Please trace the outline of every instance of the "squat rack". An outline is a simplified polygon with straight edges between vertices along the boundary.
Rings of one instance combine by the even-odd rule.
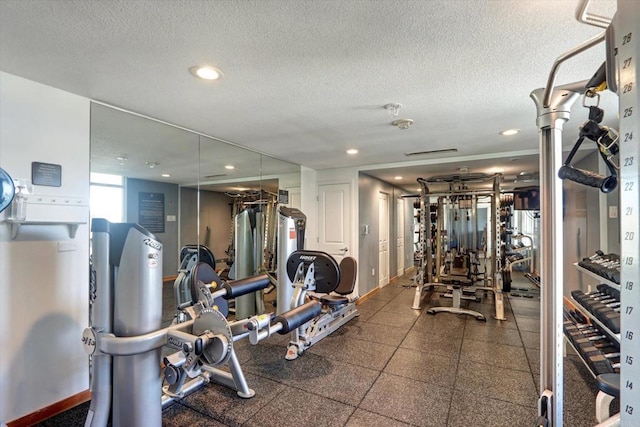
[[[465,176],[452,176],[444,181],[450,183],[449,189],[431,192],[428,186],[429,183],[443,182],[443,180],[433,178],[427,179],[419,178],[418,182],[421,186],[421,193],[412,197],[419,197],[421,210],[419,230],[420,234],[419,247],[421,255],[418,274],[416,276],[416,288],[412,308],[417,310],[421,309],[422,292],[426,288],[432,288],[434,284],[431,277],[432,263],[431,244],[428,244],[426,237],[428,215],[427,208],[430,204],[430,197],[438,197],[438,208],[436,230],[436,277],[441,269],[441,244],[443,228],[443,203],[445,199],[454,196],[466,197],[470,195],[472,202],[472,215],[477,223],[477,198],[483,196],[490,198],[491,234],[493,241],[491,248],[491,278],[485,270],[485,286],[475,288],[493,292],[495,300],[496,319],[505,320],[502,289],[502,279],[499,273],[500,239],[497,226],[499,217],[498,211],[500,206],[500,187],[501,173],[480,177],[476,176],[472,178],[492,183],[491,189],[480,189],[454,188],[453,184],[465,183]]]

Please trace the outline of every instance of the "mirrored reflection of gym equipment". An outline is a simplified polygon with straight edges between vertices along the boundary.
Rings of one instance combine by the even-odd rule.
[[[423,290],[427,289],[432,290],[435,286],[450,285],[452,292],[453,306],[433,308],[429,312],[433,314],[442,311],[473,315],[480,320],[485,320],[481,313],[461,308],[460,303],[463,298],[463,288],[481,281],[483,286],[473,286],[473,291],[482,290],[493,292],[495,300],[496,319],[505,320],[501,282],[501,278],[498,274],[499,254],[498,234],[496,230],[498,202],[500,195],[499,187],[501,175],[468,174],[417,179],[422,189],[420,196],[419,249],[419,270],[415,279],[416,289],[412,308],[420,310]],[[489,201],[490,229],[485,228],[480,232],[478,225],[478,203],[481,199]],[[484,271],[479,272],[480,259],[484,261]],[[450,272],[461,273],[460,267],[465,268],[462,276]],[[492,250],[488,257],[486,252],[488,246]],[[434,189],[444,184],[446,189]],[[480,250],[484,253],[482,258],[477,255]],[[435,222],[431,221],[435,210]],[[488,245],[488,237],[494,241]],[[435,188],[431,191],[429,185]]]
[[[236,280],[259,274],[270,274],[271,286],[276,286],[274,277],[277,260],[276,246],[277,208],[277,195],[266,191],[262,190],[238,193],[227,193],[228,196],[233,197],[232,212],[233,217],[229,248],[227,254],[232,262],[228,277]],[[242,319],[257,314],[264,313],[264,290],[244,295],[236,299],[234,311],[237,319]]]

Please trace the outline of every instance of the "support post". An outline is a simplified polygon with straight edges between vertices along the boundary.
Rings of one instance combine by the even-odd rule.
[[[544,89],[536,89],[530,94],[537,107],[537,122],[540,138],[540,180],[541,202],[540,265],[541,288],[540,369],[540,386],[539,415],[546,417],[550,426],[562,426],[563,418],[563,331],[562,327],[563,283],[563,241],[562,182],[556,174],[562,163],[562,131],[564,123],[570,119],[570,107],[585,89],[586,81],[557,87],[553,91],[548,106],[544,106]]]

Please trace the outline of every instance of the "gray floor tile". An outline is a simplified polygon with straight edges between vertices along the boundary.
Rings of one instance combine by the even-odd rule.
[[[358,408],[349,419],[345,427],[408,427],[411,425],[389,418],[370,412]]]
[[[469,307],[481,313],[485,316],[487,325],[500,327],[510,329],[517,329],[518,327],[515,321],[513,314],[509,308],[505,306],[504,309],[504,315],[506,320],[499,320],[495,318],[496,314],[494,305],[480,304],[470,304]],[[473,317],[467,315],[467,324],[477,322]]]
[[[449,408],[452,391],[446,388],[384,373],[383,372],[361,404],[359,408],[417,426],[429,426],[440,427],[446,424],[447,415]]]
[[[564,381],[564,401],[563,405],[564,421],[564,426],[594,426],[598,424],[595,417],[595,400],[598,390],[593,380],[587,384],[574,381]]]
[[[534,309],[539,312],[540,308],[540,301],[538,297],[535,297],[531,299],[525,298],[517,298],[509,297],[509,301],[514,312],[517,307],[523,308]]]
[[[356,307],[359,313],[358,317],[353,319],[355,322],[355,320],[366,321],[370,319],[373,315],[379,311],[379,310],[367,308],[368,307],[363,307],[363,305],[357,305]]]
[[[407,334],[407,329],[403,328],[399,328],[392,326],[384,326],[369,322],[351,322],[348,325],[348,336],[351,337],[367,341],[385,344],[397,347]]]
[[[380,309],[382,311],[386,311],[404,315],[412,316],[417,317],[421,314],[421,310],[416,310],[412,308],[412,304],[408,304],[403,302],[401,303],[393,300]]]
[[[431,332],[427,332],[411,330],[407,335],[400,345],[400,347],[409,349],[452,358],[459,357],[462,340],[462,336],[457,336],[439,335]]]
[[[446,357],[407,349],[400,348],[395,353],[385,368],[383,372],[449,388],[453,388],[455,382],[458,359],[456,358]]]
[[[534,332],[521,330],[520,333],[524,346],[527,348],[540,349],[540,332]]]
[[[368,299],[362,303],[357,305],[357,309],[363,309],[375,311],[377,312],[378,311],[390,302],[387,300],[380,300],[371,298],[369,299]]]
[[[531,368],[527,362],[524,348],[465,338],[462,344],[461,357],[461,361],[470,361],[478,363],[483,363],[494,366],[529,372]]]
[[[502,400],[498,400],[485,397],[478,397],[471,393],[455,390],[453,397],[447,427],[490,426],[527,427],[533,426],[537,417],[537,412],[536,408],[522,406]],[[508,399],[508,395],[503,398]]]
[[[369,369],[339,361],[332,361],[328,363],[317,363],[314,367],[315,372],[322,372],[322,374],[301,380],[290,381],[288,385],[344,403],[355,406],[359,404],[380,374],[379,371]],[[322,362],[326,362],[325,358]]]
[[[243,425],[249,427],[253,426],[260,427],[291,427],[310,426],[335,427],[344,426],[355,409],[354,407],[303,391],[298,389],[286,388],[283,392],[279,393],[271,402],[259,411]]]
[[[374,343],[345,336],[334,337],[330,335],[310,348],[308,352],[334,360],[347,362],[356,365],[376,370],[382,370],[396,349],[396,347],[378,343]]]
[[[425,311],[415,322],[411,330],[414,331],[429,332],[440,335],[444,335],[458,337],[462,337],[464,333],[465,323],[465,318],[457,314],[444,312],[434,315],[430,314]]]
[[[531,373],[503,368],[480,363],[469,362],[465,362],[461,360],[458,367],[455,389],[468,392],[480,398],[485,397],[500,400],[506,400],[519,405],[532,407],[536,407],[537,403],[537,391],[535,390],[531,380]],[[501,354],[499,351],[494,354]]]
[[[415,295],[415,289],[408,289],[394,297],[391,301],[394,303],[405,304],[411,306],[413,302]]]
[[[521,316],[516,316],[516,320],[518,328],[522,331],[539,332],[540,330],[540,321],[538,318],[534,318]]]
[[[386,311],[379,311],[371,317],[367,322],[379,324],[385,326],[392,326],[400,328],[408,329],[412,326],[416,319],[418,315],[406,314],[402,314]]]
[[[467,324],[464,333],[464,338],[506,345],[522,347],[523,343],[518,330],[505,328],[481,322]]]
[[[163,421],[162,423],[163,427],[182,427],[186,426],[201,427],[224,427],[226,424],[216,421],[189,408],[176,403],[163,411]]]
[[[244,399],[238,396],[236,391],[221,385],[211,383],[183,399],[180,403],[203,414],[228,425],[241,425],[284,390],[286,386],[270,380],[250,373],[246,373],[246,381],[255,392],[255,397],[248,399]]]
[[[513,314],[517,317],[528,317],[536,319],[540,319],[540,311],[539,304],[538,302],[538,307],[531,307],[533,308],[525,307],[519,307],[521,306],[512,307]]]

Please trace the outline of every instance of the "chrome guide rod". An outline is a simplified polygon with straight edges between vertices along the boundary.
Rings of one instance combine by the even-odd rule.
[[[540,386],[539,415],[546,417],[551,427],[562,427],[563,415],[563,332],[562,326],[563,282],[562,182],[556,174],[562,163],[562,131],[564,123],[569,120],[571,106],[583,91],[587,81],[577,83],[561,86],[552,92],[541,88],[533,91],[531,96],[537,107],[537,124],[540,136],[540,188],[541,192],[540,269],[541,286],[540,371]],[[548,107],[544,106],[543,97],[548,92],[552,95]]]

